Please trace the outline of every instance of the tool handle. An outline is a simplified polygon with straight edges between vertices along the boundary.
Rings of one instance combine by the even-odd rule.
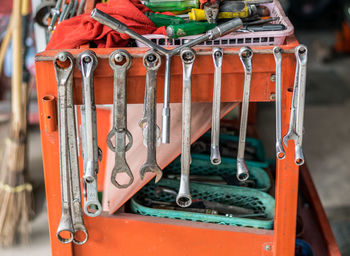
[[[170,1],[159,1],[149,0],[144,2],[145,5],[152,10],[161,12],[164,11],[184,11],[191,8],[198,8],[199,6],[199,2],[198,0],[194,0]]]
[[[156,13],[146,12],[146,16],[154,23],[156,27],[160,27],[165,26],[182,24],[186,22],[185,20],[179,17],[169,15],[165,15]]]
[[[189,22],[189,23],[174,25],[169,25],[166,30],[168,38],[177,38],[187,36],[200,34],[204,33],[213,28],[216,27],[216,24],[210,24],[207,22]]]
[[[122,34],[128,32],[129,30],[127,26],[123,23],[109,15],[95,8],[91,13],[91,17],[99,22],[104,25],[105,25]]]
[[[229,33],[239,29],[243,27],[243,23],[241,19],[239,18],[234,18],[234,19],[219,25],[213,29],[208,31],[207,34],[209,34],[209,39],[212,40],[225,35]]]

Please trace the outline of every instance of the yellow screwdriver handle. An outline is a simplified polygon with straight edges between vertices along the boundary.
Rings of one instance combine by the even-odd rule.
[[[220,12],[218,16],[218,19],[223,19],[242,18],[247,18],[249,15],[250,14],[249,7],[246,5],[243,9],[237,12]],[[202,9],[198,9],[194,8],[188,13],[189,17],[189,20],[198,21],[204,21],[206,20],[205,11]]]

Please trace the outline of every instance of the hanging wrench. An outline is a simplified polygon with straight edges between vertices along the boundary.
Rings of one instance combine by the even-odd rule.
[[[282,49],[277,46],[273,48],[273,52],[276,64],[276,117],[276,157],[281,160],[285,158],[285,151],[283,147],[282,138],[282,130],[281,126],[282,124],[281,103],[281,93],[282,71]]]
[[[241,116],[240,130],[239,135],[239,140],[237,158],[237,179],[240,181],[246,181],[249,177],[249,172],[244,159],[245,145],[246,139],[246,135],[248,116],[249,106],[250,90],[252,71],[252,62],[253,52],[250,47],[242,47],[239,52],[239,56],[244,68],[245,73],[244,84],[242,105]]]
[[[183,66],[183,82],[182,105],[182,143],[181,166],[181,171],[180,186],[178,194],[176,199],[176,203],[181,207],[189,207],[192,203],[192,198],[190,193],[189,182],[191,155],[190,149],[191,145],[191,105],[192,75],[192,71],[193,65],[195,58],[195,51],[190,48],[184,48],[180,53],[181,58]]]
[[[75,115],[73,97],[73,76],[71,75],[67,82],[67,131],[68,135],[69,155],[69,162],[70,168],[72,200],[71,201],[72,219],[74,231],[74,235],[73,242],[79,245],[86,243],[88,239],[88,234],[83,221],[83,217],[81,197],[80,181],[78,159],[77,144],[77,140],[75,122]]]
[[[304,115],[305,99],[306,79],[307,57],[308,52],[307,47],[303,45],[299,45],[299,46],[295,48],[295,53],[297,61],[295,76],[295,82],[293,92],[291,111],[290,121],[289,128],[287,135],[282,139],[286,147],[289,140],[294,140],[295,144],[295,163],[300,166],[304,164],[304,158],[302,150],[303,128]]]
[[[156,132],[157,128],[156,119],[156,108],[157,104],[156,100],[157,84],[157,72],[161,64],[161,59],[159,54],[152,50],[150,50],[144,55],[143,62],[147,72],[146,75],[145,107],[145,115],[140,122],[140,126],[147,129],[147,158],[146,163],[144,163],[140,170],[140,176],[143,181],[146,172],[152,172],[156,174],[155,182],[157,182],[161,179],[162,175],[162,171],[158,165],[156,159],[156,149],[157,139]]]
[[[221,158],[219,148],[220,124],[220,114],[221,92],[221,75],[222,69],[223,51],[221,48],[215,47],[212,52],[213,59],[215,68],[214,79],[213,101],[212,114],[212,120],[211,143],[211,154],[210,158],[213,165],[219,165],[221,162]]]
[[[97,183],[98,163],[101,155],[97,143],[97,133],[96,108],[94,98],[94,84],[93,73],[98,64],[97,57],[93,51],[88,50],[81,53],[77,61],[77,65],[81,71],[82,77],[82,92],[83,104],[81,107],[81,127],[82,147],[82,151],[84,167],[83,183],[85,200],[84,209],[85,214],[91,217],[95,217],[101,214],[102,210],[102,206],[98,200]]]
[[[57,83],[58,107],[58,113],[59,147],[60,169],[62,216],[56,233],[58,240],[62,243],[69,243],[73,241],[74,233],[71,214],[71,199],[70,188],[71,190],[69,167],[69,154],[67,132],[67,89],[68,83],[71,79],[73,68],[73,57],[67,52],[61,52],[54,57],[54,65]],[[63,68],[59,66],[58,62],[64,63],[68,61],[70,62],[68,68]],[[65,238],[63,234],[69,232],[69,237]]]
[[[133,139],[131,134],[127,128],[127,92],[126,88],[127,84],[126,77],[127,79],[127,70],[130,68],[132,61],[130,54],[124,50],[116,50],[109,56],[109,63],[114,72],[113,106],[113,127],[107,138],[107,145],[115,154],[115,165],[112,171],[111,180],[113,185],[120,189],[129,187],[134,182],[134,178],[129,166],[126,161],[125,154],[131,147],[133,143]],[[126,184],[120,184],[116,179],[118,174],[125,173],[129,178],[129,182]],[[114,147],[111,140],[114,135]],[[126,135],[129,141],[126,145]]]

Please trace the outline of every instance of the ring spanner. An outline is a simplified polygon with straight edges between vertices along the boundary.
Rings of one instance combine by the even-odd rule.
[[[214,63],[215,68],[214,77],[213,102],[212,113],[212,119],[211,142],[211,151],[210,160],[213,165],[219,165],[221,162],[221,158],[219,148],[220,124],[220,114],[221,92],[221,74],[222,70],[223,52],[222,48],[215,47],[212,51],[212,55]]]
[[[189,207],[192,203],[192,198],[190,193],[189,182],[190,171],[191,155],[190,149],[191,149],[191,111],[192,71],[193,65],[195,58],[195,52],[190,48],[184,48],[180,54],[183,66],[183,81],[182,104],[182,142],[181,165],[181,171],[180,186],[178,194],[176,198],[176,203],[181,207]]]
[[[273,50],[273,54],[275,59],[276,65],[276,107],[276,157],[281,160],[285,158],[285,151],[283,147],[282,138],[282,128],[281,99],[282,95],[281,94],[282,72],[282,50],[280,47],[276,46]]]
[[[237,157],[237,179],[240,181],[246,181],[249,177],[249,172],[244,159],[246,136],[248,117],[249,106],[250,92],[251,79],[252,73],[252,62],[253,52],[251,48],[247,47],[242,47],[239,52],[239,56],[244,68],[245,73],[243,95],[241,117],[239,136],[238,150]]]
[[[115,154],[115,165],[112,171],[111,180],[112,184],[118,188],[121,189],[129,187],[134,182],[134,177],[126,160],[126,152],[132,147],[133,141],[132,135],[127,128],[127,78],[127,72],[131,65],[132,59],[129,53],[124,50],[116,50],[109,56],[109,63],[114,72],[113,106],[113,127],[107,138],[107,145]],[[125,173],[129,179],[128,183],[124,184],[120,184],[117,179],[117,175],[121,173]],[[114,135],[115,144],[113,147],[111,140]],[[128,144],[126,144],[126,137],[128,137]]]
[[[295,144],[295,163],[300,166],[304,164],[304,158],[302,150],[303,130],[304,113],[305,101],[306,77],[307,61],[307,55],[308,51],[306,46],[300,45],[295,48],[295,53],[297,61],[296,68],[294,86],[292,100],[291,113],[288,133],[283,139],[284,145],[288,146],[287,144],[289,140],[294,140]]]
[[[96,109],[94,97],[94,81],[93,74],[98,64],[97,57],[93,51],[87,50],[80,54],[77,60],[77,65],[81,71],[82,79],[82,94],[83,104],[81,107],[81,127],[82,149],[84,171],[83,180],[83,192],[85,201],[84,204],[84,210],[85,214],[91,217],[95,217],[101,214],[102,210],[102,207],[98,199],[97,184],[97,175],[99,167],[98,161],[101,160],[101,155],[97,143],[97,132]]]

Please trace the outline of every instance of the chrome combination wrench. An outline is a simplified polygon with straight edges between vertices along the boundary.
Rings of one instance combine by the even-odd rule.
[[[58,86],[59,118],[60,156],[61,178],[62,208],[62,217],[57,232],[58,240],[63,243],[73,242],[79,245],[86,243],[88,239],[88,234],[83,221],[83,217],[78,160],[77,141],[75,122],[75,115],[73,99],[73,68],[74,64],[72,55],[67,52],[59,52],[54,59],[54,64]],[[66,68],[61,68],[58,62],[65,63],[69,62],[69,66]],[[64,238],[63,234],[66,230],[70,234],[69,238]]]
[[[245,150],[246,136],[248,117],[249,106],[250,92],[251,81],[252,71],[252,62],[253,52],[250,47],[242,47],[239,52],[239,56],[244,68],[245,73],[243,94],[243,98],[242,103],[240,128],[239,137],[238,149],[237,158],[237,179],[242,182],[247,180],[249,177],[249,172],[245,162],[244,156]]]
[[[132,58],[128,52],[124,50],[116,50],[109,56],[109,63],[114,72],[113,106],[113,127],[107,138],[107,145],[115,154],[115,165],[112,171],[111,181],[114,186],[120,189],[129,187],[134,182],[134,177],[126,160],[126,153],[132,146],[133,142],[133,138],[127,127],[127,72],[132,63]],[[125,173],[129,179],[128,183],[124,184],[120,184],[117,179],[118,174],[122,173]],[[113,146],[112,139],[114,136],[114,144]],[[126,142],[126,136],[128,139],[128,145]]]
[[[275,104],[276,112],[276,157],[281,160],[285,158],[285,151],[283,147],[282,138],[282,116],[281,111],[282,113],[281,104],[281,100],[282,94],[281,96],[282,70],[282,52],[283,50],[279,47],[277,46],[273,48],[273,54],[275,59],[276,67],[276,85],[275,89],[276,93],[276,106]]]
[[[57,85],[58,107],[58,120],[59,142],[60,175],[61,191],[61,200],[62,214],[56,234],[58,239],[61,243],[69,243],[73,241],[74,231],[72,223],[71,208],[71,187],[70,180],[71,180],[69,167],[69,154],[67,130],[67,91],[68,83],[72,83],[73,58],[68,52],[61,52],[55,56],[54,65],[56,75]],[[70,62],[68,67],[63,68],[57,62],[66,62],[66,60]],[[69,233],[69,237],[64,237],[64,233]]]
[[[183,81],[182,104],[182,142],[181,165],[181,172],[180,185],[178,194],[176,198],[176,203],[181,207],[189,207],[192,203],[192,198],[190,193],[189,180],[190,173],[191,155],[190,148],[191,150],[191,105],[192,97],[191,93],[192,89],[192,70],[195,58],[195,51],[190,48],[184,48],[180,53],[181,58],[183,67]]]
[[[291,113],[289,127],[287,135],[283,139],[284,145],[288,146],[288,140],[294,140],[295,144],[295,163],[300,166],[304,164],[304,157],[302,149],[303,131],[304,112],[305,102],[306,79],[307,61],[307,55],[308,51],[306,46],[300,45],[295,48],[295,53],[297,61],[296,68],[294,86],[292,100]]]
[[[164,101],[162,115],[162,132],[161,136],[162,140],[162,143],[170,143],[170,84],[171,62],[171,57],[179,53],[183,49],[188,47],[192,47],[209,40],[214,40],[217,38],[239,29],[243,27],[242,19],[237,18],[233,19],[218,26],[208,31],[203,35],[191,40],[184,44],[175,48],[169,50],[162,47],[141,35],[128,28],[125,24],[116,19],[109,15],[95,8],[91,13],[91,17],[95,20],[105,25],[122,34],[126,34],[160,53],[165,56],[165,68],[164,91]]]
[[[155,182],[157,182],[161,179],[162,175],[162,170],[158,165],[156,159],[157,134],[156,113],[156,109],[157,103],[156,99],[157,85],[157,73],[159,68],[161,64],[161,59],[159,54],[152,50],[150,50],[144,55],[143,62],[147,72],[146,73],[145,100],[144,115],[139,124],[142,129],[147,129],[147,140],[146,138],[147,146],[147,160],[143,165],[140,170],[140,176],[143,181],[146,172],[152,172],[156,174]]]
[[[98,199],[97,184],[97,175],[99,167],[99,160],[101,160],[102,155],[97,144],[97,132],[96,111],[96,107],[94,97],[94,81],[93,74],[98,64],[97,56],[92,50],[86,50],[80,54],[77,60],[77,66],[78,66],[82,76],[82,94],[83,104],[81,107],[81,127],[82,149],[84,171],[83,180],[84,208],[85,214],[91,217],[95,217],[100,215],[102,211],[102,207]]]
[[[220,115],[221,93],[221,75],[222,71],[223,51],[221,48],[215,47],[212,51],[212,55],[214,63],[215,68],[214,77],[213,102],[212,111],[212,119],[211,142],[211,151],[210,160],[213,165],[219,165],[221,162],[221,158],[219,148],[220,126]]]

